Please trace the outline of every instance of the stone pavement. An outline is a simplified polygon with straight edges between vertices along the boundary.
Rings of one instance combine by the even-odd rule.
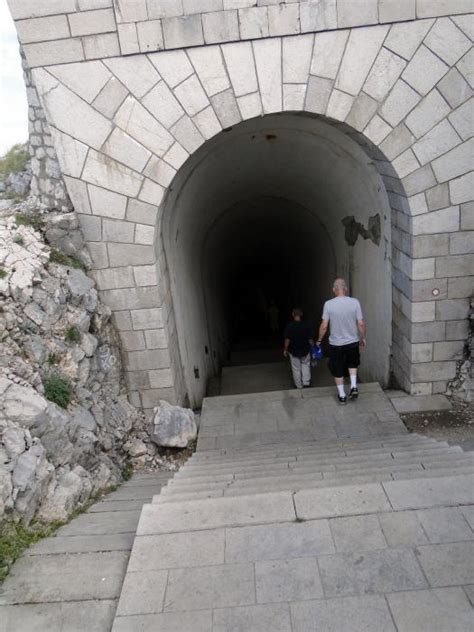
[[[361,385],[360,401],[338,408],[331,388],[211,398],[204,401],[198,450],[160,494],[143,507],[113,627],[113,632],[316,632],[443,632],[472,630],[474,593],[474,457],[457,447],[408,433],[388,399],[376,384]]]
[[[137,474],[129,481],[56,532],[54,536],[41,541],[26,551],[22,558],[16,562],[11,573],[0,588],[0,632],[108,632],[111,628],[142,506],[153,498],[173,474],[162,472],[146,474]]]

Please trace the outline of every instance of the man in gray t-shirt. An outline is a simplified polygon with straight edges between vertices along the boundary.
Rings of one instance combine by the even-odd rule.
[[[365,346],[366,327],[360,303],[357,299],[347,296],[348,289],[345,280],[338,277],[334,282],[333,287],[334,299],[327,301],[324,305],[322,319],[316,344],[320,345],[329,327],[330,331],[329,341],[330,345],[330,354],[328,366],[334,378],[338,392],[338,399],[341,404],[346,404],[346,397],[344,389],[344,373],[347,366],[351,382],[350,399],[358,398],[357,375],[357,369],[360,363],[359,345]]]

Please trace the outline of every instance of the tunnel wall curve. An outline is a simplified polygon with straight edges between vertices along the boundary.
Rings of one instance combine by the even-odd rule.
[[[472,54],[470,16],[462,14],[351,28],[343,28],[295,36],[269,37],[168,51],[127,55],[111,37],[87,33],[87,25],[74,27],[84,56],[72,54],[70,39],[28,44],[28,21],[38,17],[25,12],[16,14],[18,29],[46,116],[69,194],[82,225],[94,263],[93,273],[104,300],[110,307],[123,344],[127,381],[131,400],[150,410],[161,398],[183,402],[188,388],[183,377],[169,271],[163,245],[162,230],[163,200],[178,171],[199,148],[222,131],[252,118],[282,112],[305,112],[326,117],[367,151],[384,183],[391,209],[393,320],[392,368],[402,388],[415,393],[440,392],[454,376],[467,330],[473,261],[469,243],[472,226],[471,131],[470,107]],[[73,15],[84,17],[71,6],[65,11],[68,22]]]

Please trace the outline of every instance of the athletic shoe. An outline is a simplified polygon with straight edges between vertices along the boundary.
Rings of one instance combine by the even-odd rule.
[[[353,388],[351,388],[349,395],[349,399],[351,400],[355,400],[358,398],[359,392],[357,387]]]
[[[307,384],[303,385],[303,388],[309,388],[312,386],[310,384]]]
[[[346,396],[340,396],[338,393],[338,400],[341,405],[345,405],[347,400]]]

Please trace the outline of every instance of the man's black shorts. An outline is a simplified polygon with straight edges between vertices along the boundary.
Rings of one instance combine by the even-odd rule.
[[[330,350],[328,367],[332,375],[337,378],[343,377],[347,370],[351,368],[357,368],[360,364],[360,358],[359,343],[357,342],[346,345],[338,346],[330,345]]]

